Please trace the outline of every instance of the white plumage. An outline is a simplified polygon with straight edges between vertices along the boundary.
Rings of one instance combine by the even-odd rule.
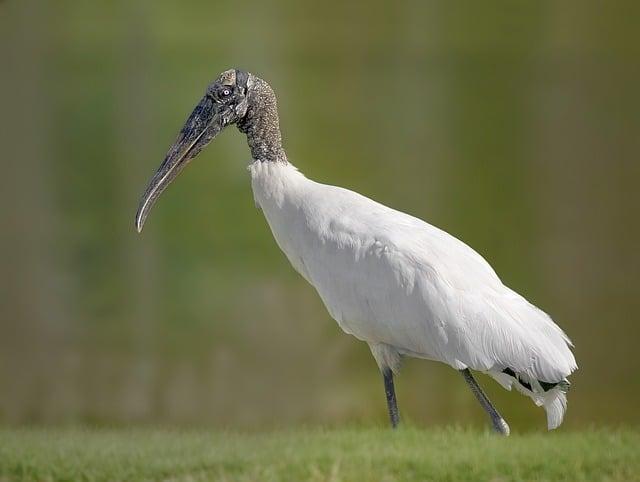
[[[317,290],[329,312],[344,331],[369,344],[378,363],[397,369],[400,356],[410,356],[443,362],[458,370],[469,368],[487,373],[509,390],[512,385],[546,408],[550,430],[561,423],[567,405],[563,384],[545,392],[537,381],[560,383],[577,368],[568,338],[549,316],[503,284],[490,266],[478,253],[451,235],[414,217],[387,207],[352,191],[311,181],[289,163],[255,161],[249,167],[255,200],[262,210],[278,244],[296,270]],[[508,367],[532,388],[527,389],[513,377],[502,372]]]

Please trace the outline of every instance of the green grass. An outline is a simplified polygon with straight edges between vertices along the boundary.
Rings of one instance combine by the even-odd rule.
[[[150,481],[155,480],[192,482],[209,480],[238,481],[482,481],[532,480],[565,481],[607,480],[618,481],[640,480],[640,432],[628,430],[603,430],[525,434],[502,438],[490,433],[465,430],[423,429],[404,427],[396,432],[381,428],[305,429],[248,434],[234,432],[188,431],[153,429],[68,429],[54,430],[34,429],[0,430],[0,481]]]

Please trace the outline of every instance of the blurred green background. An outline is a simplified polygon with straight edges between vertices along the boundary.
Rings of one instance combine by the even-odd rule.
[[[638,234],[640,127],[640,3],[632,1],[606,2],[561,1],[443,2],[161,1],[0,1],[1,182],[0,423],[157,423],[247,428],[347,422],[387,423],[382,383],[367,346],[339,331],[311,287],[290,268],[253,203],[246,167],[251,158],[243,136],[231,128],[206,150],[159,201],[142,236],[136,234],[132,225],[139,195],[207,84],[226,68],[242,67],[270,81],[279,97],[282,128],[289,159],[312,179],[348,187],[435,224],[467,242],[490,261],[504,282],[550,313],[574,340],[580,371],[574,375],[567,426],[639,423],[640,385],[638,348],[640,300]],[[409,359],[397,383],[401,413],[419,424],[485,424],[485,417],[460,376],[447,366]],[[544,413],[525,398],[481,377],[481,381],[514,429],[545,429]]]

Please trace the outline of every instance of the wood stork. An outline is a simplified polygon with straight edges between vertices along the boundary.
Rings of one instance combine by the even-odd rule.
[[[248,168],[256,204],[263,212],[278,245],[294,267],[317,291],[329,312],[343,330],[368,344],[382,374],[391,424],[395,428],[399,421],[393,378],[403,357],[416,357],[446,363],[461,373],[499,433],[509,435],[509,427],[474,379],[470,369],[486,373],[507,389],[515,388],[546,409],[548,428],[555,429],[562,421],[567,403],[568,377],[577,367],[569,338],[545,313],[503,284],[489,264],[473,249],[449,234],[419,219],[387,207],[350,190],[315,182],[307,178],[289,162],[282,146],[275,94],[267,82],[248,72],[232,69],[224,72],[207,87],[205,94],[193,111],[142,196],[135,221],[139,233],[152,207],[162,192],[188,163],[226,126],[234,124],[246,135],[253,159]]]

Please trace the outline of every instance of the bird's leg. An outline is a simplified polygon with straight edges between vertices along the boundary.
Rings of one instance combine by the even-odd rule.
[[[397,405],[396,397],[395,393],[393,377],[393,373],[391,369],[386,367],[382,369],[383,376],[387,403],[389,415],[392,427],[394,429],[398,426],[399,422],[399,413]]]
[[[510,432],[509,426],[492,404],[474,378],[469,369],[463,369],[461,372],[476,398],[490,417],[495,430],[502,435],[508,436]]]

